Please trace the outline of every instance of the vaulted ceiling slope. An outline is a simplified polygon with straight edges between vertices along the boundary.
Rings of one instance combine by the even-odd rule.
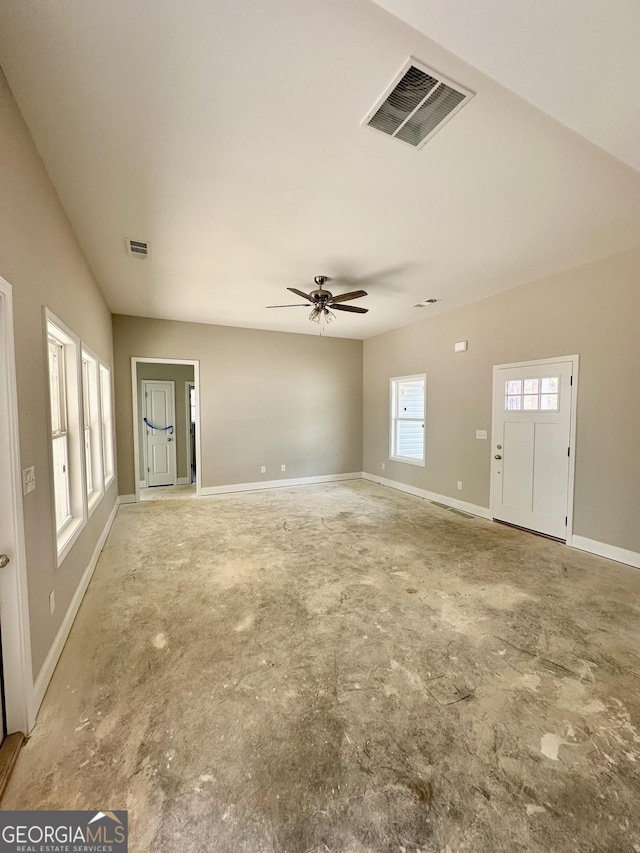
[[[584,128],[569,129],[531,104],[545,108],[542,97],[520,96],[476,68],[470,46],[490,53],[503,4],[479,4],[487,16],[469,23],[457,57],[443,25],[476,4],[429,0],[435,26],[411,19],[435,40],[369,0],[193,0],[186,4],[168,0],[58,0],[54,3],[0,0],[0,62],[89,262],[113,312],[315,334],[304,308],[267,309],[263,306],[291,302],[286,286],[310,290],[314,274],[335,277],[334,293],[362,288],[370,294],[357,304],[370,308],[368,315],[341,314],[327,332],[344,337],[363,338],[639,244],[640,174],[587,140]],[[420,151],[363,125],[362,121],[410,55],[476,94]],[[598,78],[599,59],[610,51],[610,42],[592,37],[592,53],[583,60],[580,112],[600,114],[612,125],[610,88]],[[517,60],[534,67],[541,51],[538,37],[526,44],[521,32],[512,47]],[[146,261],[128,256],[125,239],[150,241],[151,255]],[[592,33],[611,12],[587,0]],[[556,53],[555,20],[546,1],[540,4],[549,16],[549,52]],[[411,307],[429,296],[442,300],[426,310]],[[518,23],[505,19],[503,36],[515,33]],[[550,88],[543,73],[539,89]]]
[[[439,43],[529,102],[629,165],[640,171],[640,46],[640,4],[635,0],[562,0],[470,0],[373,0],[379,5]]]

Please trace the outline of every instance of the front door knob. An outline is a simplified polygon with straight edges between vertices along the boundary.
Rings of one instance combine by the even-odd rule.
[[[0,557],[0,569],[6,567],[9,563],[10,562],[9,557],[5,554],[1,554]]]

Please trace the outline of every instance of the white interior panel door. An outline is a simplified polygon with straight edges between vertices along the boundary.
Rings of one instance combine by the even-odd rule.
[[[175,387],[173,381],[142,381],[144,426],[146,441],[147,481],[148,486],[176,485],[175,402]]]
[[[573,386],[572,382],[573,362],[558,360],[520,366],[507,366],[494,369],[493,409],[494,417],[492,473],[493,481],[492,514],[493,518],[566,540],[569,488],[571,423]]]

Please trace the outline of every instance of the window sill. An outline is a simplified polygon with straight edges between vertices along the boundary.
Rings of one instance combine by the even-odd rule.
[[[88,495],[87,501],[88,511],[88,516],[90,517],[97,506],[100,502],[105,492],[99,491],[95,491]]]
[[[390,461],[400,462],[417,466],[421,467],[425,467],[425,460],[418,460],[407,457],[390,456]]]
[[[57,559],[57,566],[59,567],[68,554],[78,537],[86,522],[83,517],[79,517],[72,520],[57,537],[57,548],[58,552]]]

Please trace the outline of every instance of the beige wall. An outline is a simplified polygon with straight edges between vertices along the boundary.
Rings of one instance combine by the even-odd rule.
[[[52,491],[49,470],[49,442],[46,411],[46,371],[43,335],[43,306],[47,306],[105,362],[112,364],[112,342],[110,313],[79,248],[55,191],[50,182],[4,78],[0,73],[0,273],[13,287],[15,336],[22,467],[35,466],[37,489],[24,497],[24,509],[33,667],[36,677],[50,648],[115,502],[116,486],[112,485],[61,566],[57,569],[53,534]],[[56,611],[52,617],[49,612],[49,593],[55,589]]]
[[[574,534],[640,552],[640,392],[640,283],[640,250],[633,250],[566,272],[366,341],[364,348],[364,471],[488,508],[489,504],[491,441],[475,440],[475,429],[491,430],[492,365],[576,354],[580,356],[577,429]],[[389,377],[427,372],[427,463],[425,469],[389,460]],[[455,341],[469,340],[467,353],[453,353]],[[455,490],[457,480],[463,481],[463,492]]]
[[[362,471],[362,341],[130,317],[117,315],[113,317],[116,394],[116,425],[118,441],[118,467],[121,495],[134,493],[134,471],[131,378],[131,357],[199,359],[202,456],[202,483],[203,487]],[[260,474],[261,465],[267,466],[266,474]],[[281,473],[280,464],[286,464],[286,473]]]
[[[192,365],[183,365],[156,363],[138,362],[137,367],[138,388],[139,438],[140,457],[139,462],[139,478],[142,482],[145,478],[143,446],[144,434],[142,417],[143,413],[141,390],[141,383],[143,379],[173,381],[175,385],[175,431],[177,478],[185,478],[189,476],[187,445],[186,382],[193,382],[194,376],[194,369]]]

